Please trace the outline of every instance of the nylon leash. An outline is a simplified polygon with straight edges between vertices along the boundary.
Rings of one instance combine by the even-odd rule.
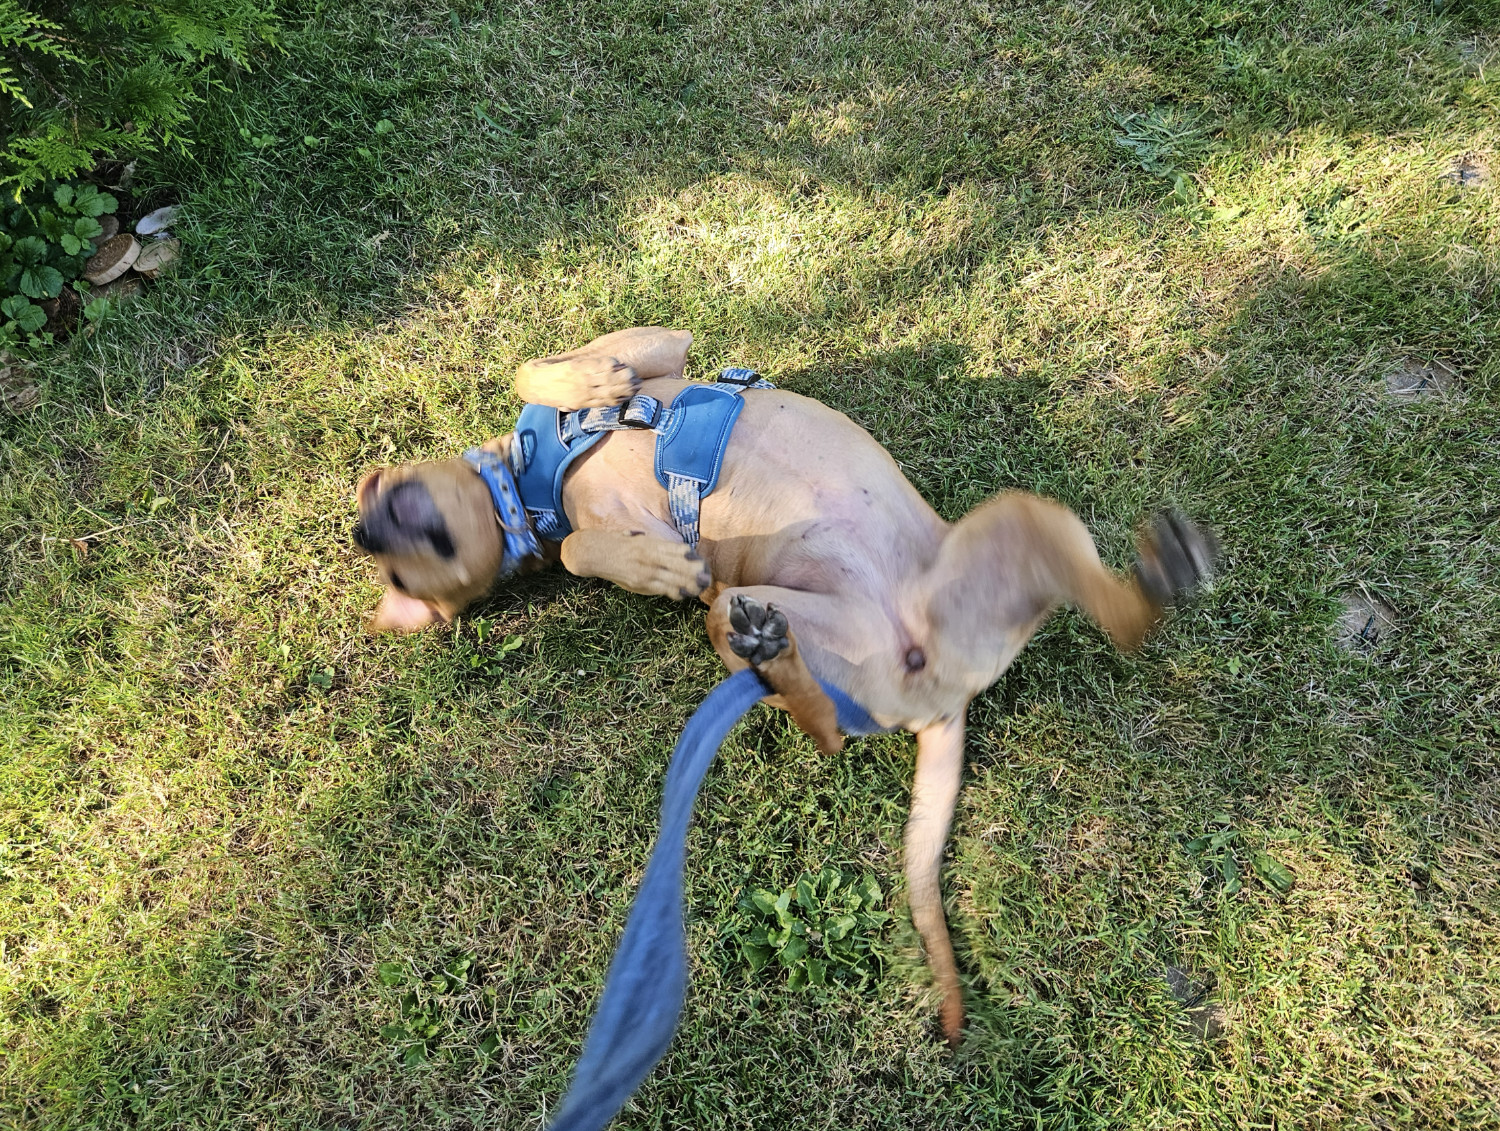
[[[547,1131],[603,1131],[670,1046],[685,999],[688,977],[683,908],[683,877],[686,835],[699,789],[726,735],[759,699],[771,693],[753,669],[746,668],[718,683],[686,723],[669,765],[664,788],[659,836],[607,976],[606,983],[571,1084]],[[839,689],[823,684],[838,709],[840,729],[849,734],[879,733],[880,729],[863,709]]]

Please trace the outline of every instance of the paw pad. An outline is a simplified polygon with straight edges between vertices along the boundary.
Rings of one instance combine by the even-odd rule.
[[[727,637],[730,648],[737,655],[755,665],[763,664],[776,657],[790,645],[789,628],[786,617],[773,605],[764,605],[745,595],[736,595],[730,600],[729,617],[732,630]]]

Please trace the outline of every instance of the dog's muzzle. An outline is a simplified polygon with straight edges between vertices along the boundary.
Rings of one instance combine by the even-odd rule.
[[[445,520],[425,486],[417,481],[405,481],[379,496],[361,516],[352,533],[356,545],[370,554],[415,549],[425,545],[443,559],[451,559],[456,551]]]

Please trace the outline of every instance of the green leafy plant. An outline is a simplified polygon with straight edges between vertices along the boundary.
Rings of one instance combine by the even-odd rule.
[[[469,621],[474,631],[474,641],[469,641],[464,635],[456,633],[454,637],[456,651],[472,672],[493,675],[501,674],[506,658],[521,648],[524,642],[523,636],[511,634],[494,643],[486,644],[494,635],[492,622],[483,618],[475,618]]]
[[[45,181],[69,177],[105,158],[148,153],[167,145],[186,145],[192,121],[191,108],[216,81],[210,63],[217,59],[248,68],[255,47],[276,39],[275,0],[0,0],[0,140],[0,185],[16,196]]]
[[[790,987],[842,984],[861,988],[878,978],[882,964],[876,940],[891,915],[882,909],[883,893],[872,874],[856,875],[830,865],[817,873],[804,873],[794,885],[777,894],[760,888],[747,888],[738,902],[739,915],[725,936],[735,944],[752,972],[759,973],[774,963],[786,971]]]
[[[1130,151],[1142,169],[1172,184],[1171,197],[1185,207],[1197,205],[1199,194],[1187,167],[1197,165],[1208,151],[1209,141],[1202,117],[1195,111],[1179,106],[1157,106],[1147,112],[1120,115],[1114,120],[1122,132],[1114,138],[1115,144]]]
[[[1193,838],[1184,845],[1185,851],[1191,856],[1198,858],[1208,873],[1218,875],[1224,882],[1224,895],[1235,895],[1243,888],[1242,871],[1236,852],[1245,850],[1243,839],[1236,829],[1225,827],[1216,831]],[[1284,895],[1291,891],[1295,883],[1294,875],[1269,853],[1259,850],[1248,850],[1250,867],[1266,886]],[[1226,813],[1214,816],[1214,823],[1229,826],[1232,820]]]
[[[115,212],[117,199],[90,184],[47,184],[0,213],[0,348],[45,345],[52,337],[43,330],[48,318],[40,303],[58,297],[69,283],[82,292],[86,286],[77,281],[103,230],[98,217]]]
[[[418,986],[405,963],[383,962],[377,967],[377,976],[382,986],[395,990],[404,990],[398,1001],[398,1019],[381,1027],[380,1038],[395,1045],[400,1061],[410,1068],[428,1061],[438,1050],[441,1037],[453,1029],[453,1004],[446,999],[474,988],[472,983],[476,970],[476,956],[470,951],[455,957],[442,966],[435,975]],[[477,1050],[483,1056],[491,1055],[499,1046],[498,1039],[491,1031],[478,1043]],[[493,992],[485,990],[480,993],[486,1004],[493,1004]]]

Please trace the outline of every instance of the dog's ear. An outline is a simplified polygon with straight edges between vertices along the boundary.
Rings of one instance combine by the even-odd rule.
[[[363,477],[356,488],[355,497],[357,505],[363,510],[373,498],[373,491],[381,475],[381,470],[374,470]]]
[[[388,586],[369,624],[370,630],[374,632],[412,632],[434,623],[445,622],[450,618],[438,609],[434,603],[414,598],[403,594]]]

